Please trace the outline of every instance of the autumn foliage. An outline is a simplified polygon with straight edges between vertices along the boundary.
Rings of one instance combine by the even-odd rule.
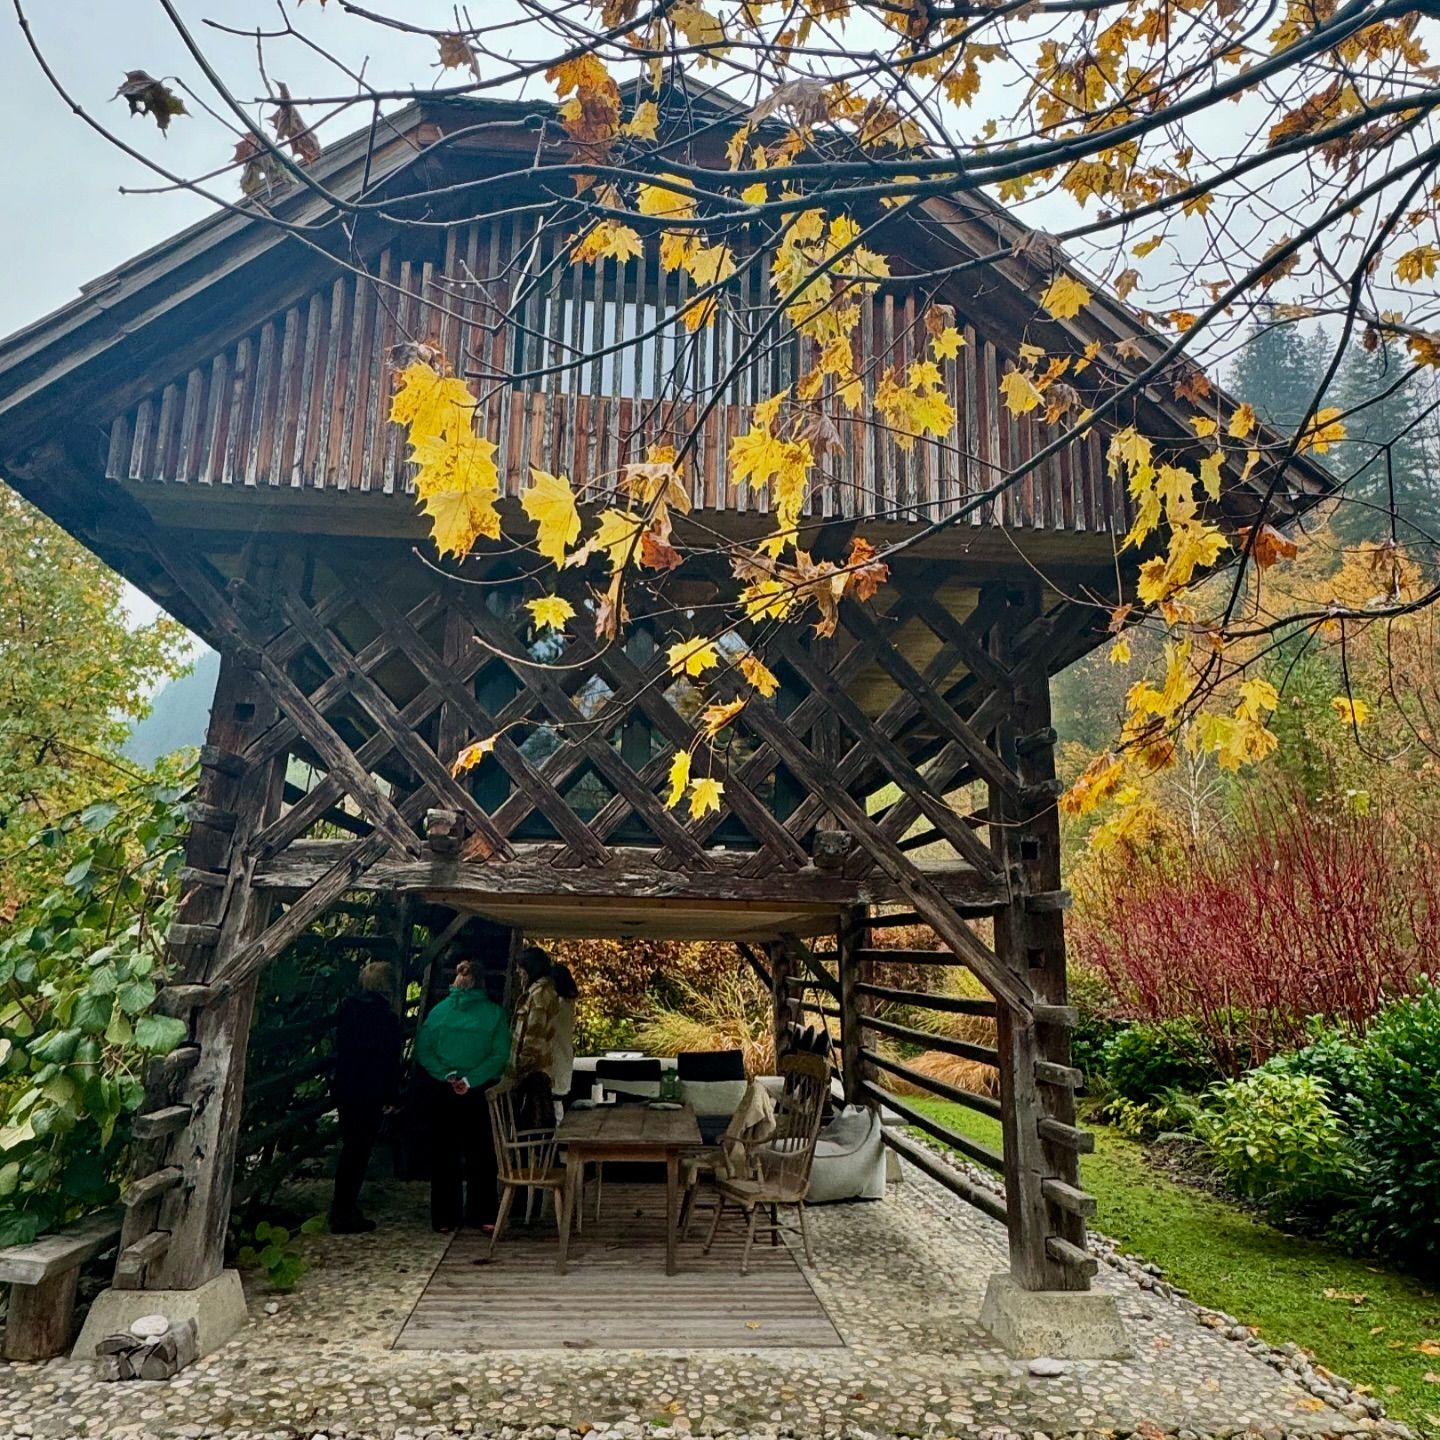
[[[1189,1017],[1199,1026],[1222,1069],[1233,1075],[1277,1052],[1305,1044],[1307,1016],[1322,1016],[1363,1029],[1393,996],[1409,992],[1440,956],[1440,876],[1427,832],[1403,826],[1390,814],[1316,813],[1275,794],[1243,816],[1231,844],[1195,844],[1173,859],[1147,866],[1100,861],[1070,932],[1074,960],[1104,975],[1121,1018],[1155,1020]]]

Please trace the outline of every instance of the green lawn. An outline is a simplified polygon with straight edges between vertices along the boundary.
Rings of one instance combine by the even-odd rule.
[[[1197,1303],[1231,1313],[1273,1343],[1291,1340],[1314,1352],[1319,1362],[1355,1383],[1366,1385],[1385,1402],[1388,1413],[1426,1435],[1440,1437],[1440,1296],[1415,1281],[1318,1243],[1284,1234],[1234,1206],[1174,1182],[1146,1164],[1140,1147],[1104,1127],[1096,1127],[1096,1154],[1084,1157],[1082,1181],[1099,1202],[1096,1226],[1130,1252],[1163,1267],[1167,1279],[1188,1290]],[[912,1103],[952,1128],[999,1149],[998,1123],[946,1102],[915,1099]],[[1435,1348],[1431,1355],[1420,1348],[1426,1341]]]

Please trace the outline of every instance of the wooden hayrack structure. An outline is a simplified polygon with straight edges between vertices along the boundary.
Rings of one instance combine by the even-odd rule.
[[[537,104],[420,104],[327,151],[313,172],[328,191],[385,197],[349,234],[324,229],[324,199],[298,186],[271,202],[280,220],[316,227],[317,245],[246,213],[222,213],[86,287],[77,301],[0,345],[0,474],[223,655],[162,1005],[190,1023],[190,1041],[154,1068],[125,1215],[116,1286],[193,1289],[221,1271],[256,977],[329,909],[360,894],[392,897],[547,933],[729,937],[746,944],[769,975],[779,1024],[810,1013],[835,1027],[846,1095],[897,1113],[1005,1179],[1003,1203],[897,1133],[892,1144],[1009,1227],[1012,1276],[1027,1290],[1085,1290],[1090,1274],[1075,1103],[1049,677],[1104,639],[1106,612],[1134,577],[1114,552],[1130,518],[1095,435],[1054,455],[994,503],[904,554],[872,604],[847,604],[831,639],[794,628],[767,660],[782,682],[774,700],[747,706],[726,757],[723,810],[692,821],[659,799],[670,754],[695,743],[694,707],[662,657],[727,583],[687,563],[653,615],[638,605],[622,646],[605,648],[574,626],[559,669],[536,668],[514,561],[479,557],[448,577],[427,561],[400,434],[387,421],[390,350],[404,338],[432,337],[460,370],[525,371],[655,326],[681,298],[648,256],[622,267],[549,267],[535,215],[406,223],[407,194],[513,166],[535,143],[521,124]],[[1034,299],[1050,265],[1002,211],[970,199],[940,202],[882,232],[898,278],[866,303],[865,350],[902,366],[924,340],[918,316],[931,298],[954,305],[968,343],[943,371],[957,434],[902,451],[870,412],[842,416],[810,504],[839,537],[893,538],[956,508],[1046,443],[1046,426],[999,406],[996,379],[1023,339],[1161,347],[1123,306],[1099,297],[1075,321],[1037,321]],[[677,336],[532,383],[493,383],[481,393],[485,433],[500,436],[509,517],[528,465],[602,476],[694,423],[697,405],[664,390],[677,362]],[[704,423],[692,473],[695,511],[714,532],[745,539],[766,526],[767,497],[737,496],[724,485],[723,457],[752,400],[808,366],[798,340],[735,377]],[[920,1077],[894,1050],[917,1038],[997,1068],[998,1100]],[[955,1134],[891,1092],[902,1080],[1001,1119],[1001,1153]],[[946,998],[876,980],[880,964],[973,969],[987,998]],[[994,1017],[995,1046],[934,1038],[893,1017],[915,1005]],[[1126,415],[1161,441],[1191,433],[1170,384],[1156,382]],[[722,319],[690,354],[692,394],[704,392],[740,339]],[[898,953],[873,943],[878,927],[924,922],[944,948]],[[1299,465],[1269,514],[1277,523],[1325,487],[1323,475]],[[1229,525],[1253,521],[1262,496],[1230,474],[1217,508]],[[491,758],[460,780],[450,766],[465,743],[504,730]],[[903,278],[961,257],[989,257],[923,287]],[[964,786],[982,786],[985,801],[964,814],[951,800]]]

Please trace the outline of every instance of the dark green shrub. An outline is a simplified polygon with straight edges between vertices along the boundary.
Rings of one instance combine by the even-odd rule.
[[[1283,1216],[1297,1210],[1327,1211],[1336,1209],[1352,1195],[1359,1169],[1342,1117],[1328,1104],[1325,1086],[1310,1075],[1273,1073],[1262,1069],[1211,1088],[1192,1125],[1231,1187],[1241,1195],[1263,1203],[1272,1216]]]
[[[1367,1171],[1363,1208],[1356,1217],[1355,1228],[1369,1245],[1402,1261],[1410,1269],[1433,1273],[1440,1269],[1440,985],[1427,980],[1413,997],[1390,1004],[1369,1028],[1361,1049],[1363,1075],[1354,1122],[1355,1141]]]
[[[1096,972],[1076,966],[1069,976],[1068,999],[1077,1011],[1077,1024],[1071,1033],[1071,1063],[1085,1073],[1088,1090],[1098,1093],[1106,1088],[1104,1046],[1124,1028],[1124,1022],[1115,1019],[1111,1013],[1114,1001],[1106,981]]]
[[[1198,1091],[1217,1077],[1214,1066],[1197,1029],[1186,1020],[1172,1020],[1155,1023],[1139,1022],[1119,1031],[1104,1044],[1100,1060],[1110,1089],[1125,1099],[1149,1103],[1166,1091]]]

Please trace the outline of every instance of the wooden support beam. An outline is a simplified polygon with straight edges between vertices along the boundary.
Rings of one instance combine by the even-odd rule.
[[[202,923],[188,924],[176,921],[172,924],[166,938],[168,944],[175,947],[188,946],[213,947],[218,941],[220,934],[220,927],[214,924]]]
[[[874,1076],[864,1057],[863,1025],[869,1018],[870,1002],[858,988],[869,973],[868,964],[861,957],[866,954],[868,914],[864,906],[842,912],[837,927],[837,948],[836,961],[838,973],[841,1029],[840,1046],[843,1096],[847,1104],[856,1105],[867,1101],[862,1083]]]
[[[1048,1236],[1045,1243],[1046,1252],[1050,1259],[1065,1267],[1073,1273],[1087,1279],[1095,1275],[1099,1268],[1099,1259],[1076,1245],[1057,1236]]]
[[[1043,1115],[1036,1123],[1036,1129],[1039,1136],[1052,1145],[1075,1154],[1093,1154],[1095,1147],[1095,1138],[1092,1132]]]
[[[139,1288],[149,1266],[162,1258],[168,1251],[172,1242],[172,1233],[167,1230],[152,1230],[125,1247],[116,1258],[115,1281],[117,1288]]]
[[[1084,1073],[1077,1068],[1037,1058],[1035,1062],[1035,1076],[1040,1083],[1059,1086],[1073,1090],[1079,1090],[1084,1084]]]

